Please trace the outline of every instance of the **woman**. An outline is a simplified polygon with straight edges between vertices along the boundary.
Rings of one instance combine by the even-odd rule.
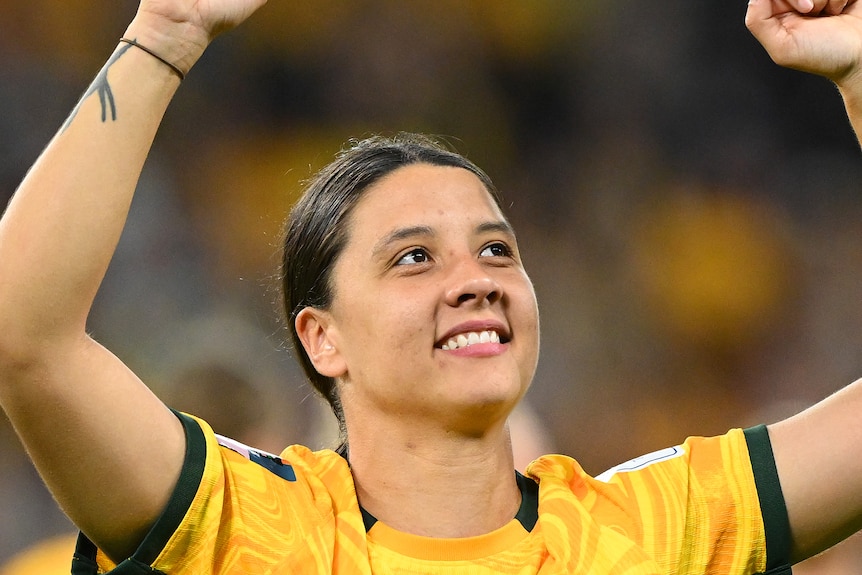
[[[538,317],[533,289],[522,267],[513,230],[499,209],[488,177],[462,158],[418,137],[359,143],[322,171],[292,214],[286,234],[285,303],[306,370],[340,417],[348,442],[339,453],[290,447],[277,458],[216,436],[203,421],[169,411],[115,356],[86,336],[85,320],[122,228],[136,182],[162,116],[182,78],[217,34],[243,22],[265,0],[143,0],[122,42],[75,111],[22,183],[0,224],[0,401],[57,501],[81,529],[75,572],[161,573],[726,573],[789,572],[788,565],[825,549],[862,526],[862,426],[856,416],[862,403],[860,383],[786,422],[709,439],[693,439],[590,479],[572,459],[556,456],[537,460],[526,478],[515,473],[505,420],[531,382],[538,354]],[[862,12],[854,1],[752,0],[746,22],[777,62],[827,76],[838,84],[857,134],[862,126]]]

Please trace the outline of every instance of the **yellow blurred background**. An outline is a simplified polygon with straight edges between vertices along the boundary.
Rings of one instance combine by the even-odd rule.
[[[332,422],[284,348],[275,287],[280,223],[306,177],[326,163],[348,138],[406,130],[443,135],[491,174],[504,196],[538,293],[543,325],[542,359],[529,401],[530,438],[541,433],[541,445],[576,457],[591,473],[694,435],[706,435],[786,417],[862,375],[862,204],[859,154],[837,94],[826,81],[776,68],[742,26],[744,6],[718,0],[646,2],[455,0],[272,1],[242,28],[218,40],[190,74],[166,118],[140,185],[128,226],[92,315],[90,330],[170,403],[223,424],[219,431],[276,452],[292,441],[324,448],[335,438]],[[0,2],[0,199],[3,204],[111,51],[137,7],[133,1]],[[72,529],[40,483],[6,419],[0,418],[0,564],[31,543]],[[798,571],[811,574],[857,573],[862,558],[854,541]]]

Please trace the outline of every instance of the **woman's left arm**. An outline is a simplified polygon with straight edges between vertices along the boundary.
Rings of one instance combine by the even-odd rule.
[[[801,561],[833,545],[862,528],[862,379],[802,413],[768,427],[791,527],[793,561]],[[750,0],[745,23],[775,62],[781,65],[826,77],[836,84],[843,98],[849,118],[858,138],[862,137],[862,3],[854,0]]]
[[[797,562],[812,556],[843,540],[862,528],[862,379],[797,415],[768,427],[776,464],[790,522],[792,539],[792,560]]]

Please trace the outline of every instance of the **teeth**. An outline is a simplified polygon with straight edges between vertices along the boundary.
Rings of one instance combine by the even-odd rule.
[[[472,332],[465,334],[460,334],[448,340],[442,347],[443,350],[453,350],[480,343],[499,343],[500,339],[499,334],[495,331],[483,331],[481,332]]]

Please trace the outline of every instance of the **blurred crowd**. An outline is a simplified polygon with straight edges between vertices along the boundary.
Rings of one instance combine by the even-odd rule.
[[[689,435],[707,435],[787,417],[862,375],[862,162],[836,90],[827,81],[775,67],[743,27],[744,4],[716,0],[663,2],[570,0],[410,0],[271,2],[244,27],[218,40],[189,75],[168,114],[142,178],[130,220],[91,317],[90,330],[172,406],[210,418],[219,432],[276,453],[293,441],[319,448],[333,444],[337,429],[292,360],[278,310],[277,270],[280,224],[306,177],[326,163],[348,138],[405,130],[439,134],[488,171],[501,189],[539,297],[543,332],[541,361],[515,440],[526,452],[550,449],[574,456],[593,475],[634,456],[677,443]],[[0,206],[4,206],[18,183],[107,57],[135,11],[136,1],[0,1]],[[73,530],[38,480],[8,421],[0,417],[0,563],[33,542]],[[862,562],[860,544],[852,540],[797,572],[825,575],[856,573]]]

